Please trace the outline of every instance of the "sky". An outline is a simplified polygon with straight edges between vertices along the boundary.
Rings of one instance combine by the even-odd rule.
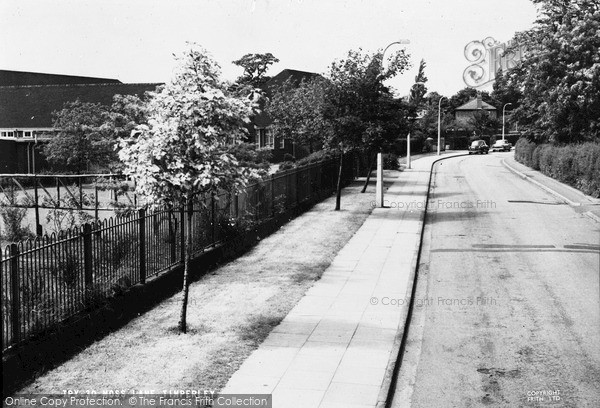
[[[388,52],[404,47],[410,55],[413,68],[388,82],[399,94],[406,95],[414,81],[420,59],[426,62],[427,89],[448,96],[465,87],[461,75],[469,64],[464,55],[464,46],[471,41],[492,37],[500,42],[507,42],[517,32],[530,28],[536,17],[536,9],[530,0],[195,0],[0,0],[0,69],[113,78],[129,83],[166,82],[171,76],[175,62],[173,56],[185,50],[187,42],[196,42],[208,50],[221,67],[224,78],[234,80],[243,70],[230,62],[248,53],[272,53],[281,61],[271,67],[269,74],[274,75],[286,68],[325,74],[332,61],[343,58],[349,50],[361,48],[368,52],[375,52],[398,40],[409,40],[410,44],[391,47]]]

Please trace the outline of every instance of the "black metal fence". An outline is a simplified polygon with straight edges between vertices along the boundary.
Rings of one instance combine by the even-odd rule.
[[[145,283],[147,279],[170,270],[183,262],[186,214],[180,208],[149,212],[141,208],[134,214],[106,219],[62,232],[7,246],[0,262],[2,290],[2,352],[32,337],[51,329],[65,320],[83,311],[97,307],[114,295],[124,292],[130,286]],[[335,190],[339,168],[336,160],[329,160],[275,174],[262,181],[247,187],[243,193],[236,196],[224,193],[217,196],[199,198],[194,207],[192,222],[193,254],[197,255],[210,248],[251,229],[263,221],[308,201],[318,201],[328,196]],[[346,183],[355,176],[352,160],[348,157],[345,161],[343,179]]]

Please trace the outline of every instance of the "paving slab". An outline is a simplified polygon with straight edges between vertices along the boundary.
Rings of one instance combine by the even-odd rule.
[[[396,358],[398,337],[402,332],[408,306],[407,294],[416,263],[420,240],[431,165],[439,157],[429,156],[413,161],[413,168],[403,171],[385,193],[385,208],[375,208],[365,222],[334,259],[323,275],[292,310],[282,322],[251,355],[231,378],[221,393],[273,393],[273,408],[290,407],[375,407],[381,404],[382,385],[389,374],[390,362]]]

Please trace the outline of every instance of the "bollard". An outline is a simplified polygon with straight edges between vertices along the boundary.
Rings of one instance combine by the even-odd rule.
[[[384,199],[383,198],[383,157],[382,153],[377,153],[377,170],[376,193],[376,197],[375,199],[377,207],[382,208]]]

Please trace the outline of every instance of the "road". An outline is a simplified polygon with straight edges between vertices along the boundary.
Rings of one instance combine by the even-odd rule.
[[[500,161],[509,152],[487,155],[452,158],[438,163],[433,179],[413,313],[405,352],[392,403],[393,407],[600,407],[600,224],[576,212],[546,192],[509,172]]]

